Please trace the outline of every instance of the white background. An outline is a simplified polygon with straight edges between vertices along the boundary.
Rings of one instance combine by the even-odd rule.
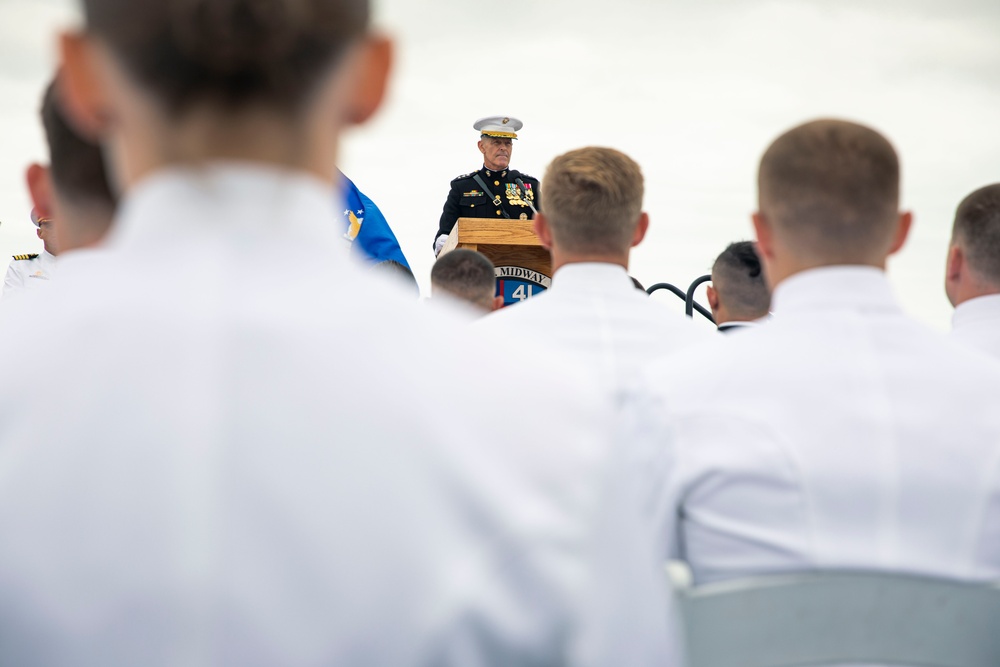
[[[482,166],[471,122],[489,114],[513,115],[525,121],[511,166],[540,178],[549,159],[562,152],[589,144],[623,149],[643,166],[652,225],[647,241],[634,252],[631,272],[645,284],[667,280],[686,288],[730,241],[750,238],[756,162],[768,143],[783,130],[808,119],[834,116],[863,121],[883,131],[897,145],[904,167],[904,205],[915,211],[916,225],[908,246],[890,265],[890,277],[907,310],[938,329],[947,328],[951,310],[942,292],[943,264],[954,208],[965,193],[1000,178],[1000,3],[995,0],[842,0],[671,2],[656,0],[510,0],[500,4],[461,0],[384,0],[376,3],[377,24],[397,38],[398,59],[388,103],[375,121],[347,136],[339,166],[384,210],[423,288],[433,260],[431,245],[451,178]],[[70,0],[0,0],[0,257],[41,250],[28,217],[30,206],[22,180],[25,166],[46,155],[36,112],[42,90],[53,70],[55,29],[73,21],[74,7]],[[664,302],[679,309],[680,302],[660,293]]]

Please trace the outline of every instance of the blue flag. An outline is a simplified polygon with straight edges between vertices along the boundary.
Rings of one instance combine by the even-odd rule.
[[[358,189],[352,181],[341,173],[343,181],[343,197],[346,207],[344,214],[346,232],[345,236],[352,244],[352,252],[359,253],[375,264],[391,260],[410,268],[396,238],[383,215],[376,205]]]

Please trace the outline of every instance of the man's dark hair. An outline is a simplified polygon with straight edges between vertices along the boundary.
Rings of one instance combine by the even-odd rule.
[[[52,81],[45,92],[40,113],[50,153],[50,173],[54,185],[61,197],[79,204],[103,207],[113,211],[116,200],[108,182],[102,153],[99,147],[81,138],[68,124],[60,106],[56,81]]]
[[[773,142],[761,160],[758,178],[760,212],[793,248],[807,259],[824,263],[857,263],[890,246],[898,215],[900,168],[897,155],[891,144],[875,130],[853,123],[835,120],[818,120],[792,129]]]
[[[232,107],[254,102],[293,113],[304,104],[325,73],[338,61],[351,43],[366,33],[369,20],[368,0],[83,0],[87,30],[107,43],[136,82],[153,92],[169,113],[180,114],[193,103],[208,101]]]
[[[730,244],[717,258],[712,268],[712,282],[720,301],[730,315],[746,321],[751,321],[767,316],[770,308],[771,296],[762,265],[753,242],[741,241]]]
[[[953,229],[953,240],[961,245],[971,269],[988,282],[1000,285],[1000,182],[976,190],[965,198],[957,208]]]
[[[459,248],[441,255],[434,264],[431,273],[431,281],[434,288],[443,290],[457,297],[487,310],[491,309],[496,289],[495,267],[489,259],[479,252]]]

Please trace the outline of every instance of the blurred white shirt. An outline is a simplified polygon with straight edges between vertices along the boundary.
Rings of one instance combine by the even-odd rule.
[[[56,266],[56,257],[50,253],[44,250],[31,259],[13,259],[9,265],[5,275],[2,296],[6,297],[26,291],[34,290],[47,285],[54,275]]]
[[[977,297],[964,302],[957,306],[953,314],[951,335],[954,340],[970,345],[1000,359],[1000,294]]]
[[[630,387],[639,369],[650,360],[716,337],[711,329],[700,329],[687,317],[670,311],[637,288],[623,267],[608,263],[571,263],[558,268],[548,290],[523,302],[506,307],[484,318],[478,326],[499,336],[506,336],[512,341],[526,339],[539,348],[550,348],[579,362],[579,368],[593,374],[609,389],[618,390]],[[515,355],[519,347],[513,342],[507,349]]]
[[[647,462],[657,490],[655,510],[663,554],[689,561],[697,583],[767,572],[833,568],[880,568],[968,578],[1000,578],[1000,412],[997,408],[1000,363],[954,344],[903,315],[882,272],[872,268],[836,267],[802,272],[782,282],[774,294],[775,318],[766,325],[664,361],[650,371],[645,432],[656,433]]]
[[[659,664],[665,653],[662,583],[617,474],[610,415],[586,381],[554,386],[551,376],[467,347],[450,334],[455,326],[347,264],[331,187],[305,176],[248,166],[229,165],[159,173],[140,184],[123,203],[105,253],[76,256],[49,290],[0,314],[0,368],[23,381],[0,386],[0,663],[23,665],[366,665],[619,664]],[[545,383],[545,401],[523,393],[526,386]],[[447,341],[446,359],[429,353]]]

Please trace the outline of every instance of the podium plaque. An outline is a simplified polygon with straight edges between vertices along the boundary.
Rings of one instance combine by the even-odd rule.
[[[456,248],[466,248],[477,251],[489,258],[496,268],[497,294],[504,297],[504,306],[522,301],[547,289],[551,283],[551,259],[549,251],[544,248],[534,231],[532,221],[512,220],[497,220],[474,218],[459,218],[441,252],[445,253]]]

